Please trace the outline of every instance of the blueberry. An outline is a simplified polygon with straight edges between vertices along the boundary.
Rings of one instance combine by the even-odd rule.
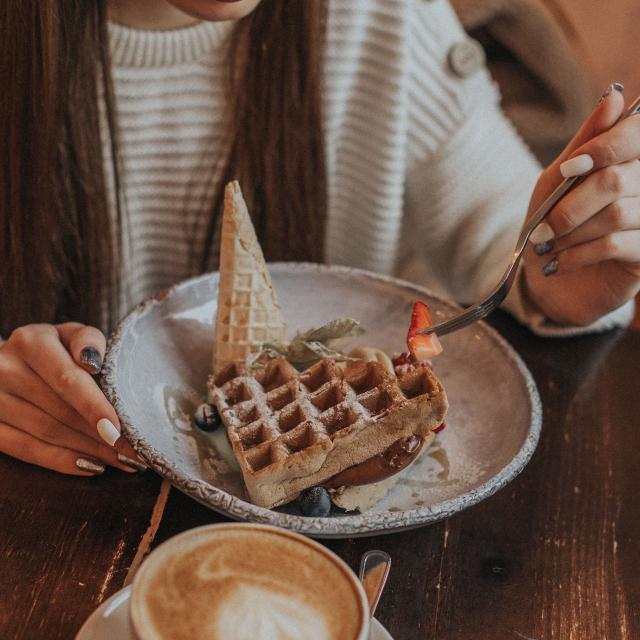
[[[220,416],[215,406],[208,403],[202,403],[196,410],[194,414],[194,421],[197,427],[203,431],[208,432],[216,430],[221,424]]]
[[[303,492],[300,498],[300,506],[302,514],[309,517],[324,517],[328,516],[331,508],[331,502],[328,491],[322,487],[314,487]]]

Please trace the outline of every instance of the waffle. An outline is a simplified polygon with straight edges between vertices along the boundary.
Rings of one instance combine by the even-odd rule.
[[[258,240],[238,183],[234,181],[226,185],[221,236],[220,259],[220,272],[213,354],[213,368],[214,372],[234,362],[245,362],[250,354],[258,351],[263,342],[287,342],[287,329]]]
[[[358,362],[343,369],[330,360],[322,360],[302,373],[297,372],[283,357],[269,361],[262,369],[251,369],[244,364],[231,364],[209,378],[210,399],[218,410],[240,467],[250,500],[255,504],[269,508],[292,501],[305,489],[322,483],[341,471],[383,452],[393,443],[414,433],[425,436],[442,422],[448,403],[441,384],[429,368],[420,368],[399,380],[377,362]]]

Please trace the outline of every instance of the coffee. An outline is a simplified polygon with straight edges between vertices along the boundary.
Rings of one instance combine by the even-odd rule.
[[[275,640],[326,640],[335,639],[354,640],[366,637],[367,606],[363,590],[350,569],[337,557],[319,544],[293,533],[272,527],[244,524],[203,526],[175,537],[158,547],[143,564],[134,581],[131,614],[136,631],[142,640],[191,640],[195,638],[234,640],[258,639]]]

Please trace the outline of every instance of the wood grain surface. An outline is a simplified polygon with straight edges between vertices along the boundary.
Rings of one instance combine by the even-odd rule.
[[[640,386],[637,373],[640,356],[640,333],[628,332],[559,340],[537,338],[505,316],[499,314],[491,321],[523,356],[538,383],[544,406],[544,422],[539,448],[521,475],[498,494],[442,523],[394,535],[325,542],[355,570],[364,551],[379,547],[392,555],[392,570],[376,615],[397,640],[492,640],[499,638],[522,640],[633,640],[640,637],[640,512],[637,496],[640,485]],[[226,520],[161,482],[152,472],[133,478],[114,471],[96,479],[67,478],[0,457],[0,638],[72,638],[94,607],[126,583],[148,551],[168,537],[194,526]]]
[[[0,639],[72,639],[84,620],[98,604],[121,587],[138,546],[149,524],[149,515],[162,482],[153,472],[134,476],[110,469],[102,477],[88,478],[67,477],[2,456],[0,460]]]

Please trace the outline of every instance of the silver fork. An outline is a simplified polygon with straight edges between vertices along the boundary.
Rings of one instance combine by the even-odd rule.
[[[486,317],[498,307],[506,297],[515,280],[518,267],[530,236],[534,230],[545,218],[561,198],[576,184],[584,180],[585,176],[578,176],[565,179],[543,202],[523,227],[517,240],[512,258],[506,270],[497,285],[484,300],[469,307],[457,315],[430,327],[418,330],[416,334],[427,335],[434,333],[441,336],[463,328],[476,321]],[[640,112],[640,98],[637,98],[617,122]]]

